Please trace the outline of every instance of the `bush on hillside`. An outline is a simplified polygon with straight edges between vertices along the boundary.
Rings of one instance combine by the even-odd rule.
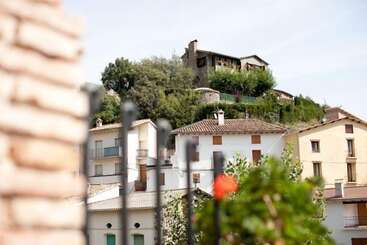
[[[265,92],[271,89],[276,85],[275,80],[270,70],[255,69],[238,71],[226,69],[222,69],[218,70],[209,72],[210,87],[223,93],[227,93],[235,95],[240,95],[253,96],[255,97],[263,95]]]

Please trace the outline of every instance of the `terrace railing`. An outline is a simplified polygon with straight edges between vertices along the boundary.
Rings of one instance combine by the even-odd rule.
[[[367,226],[367,216],[345,216],[344,219],[344,227],[354,227],[363,226]]]

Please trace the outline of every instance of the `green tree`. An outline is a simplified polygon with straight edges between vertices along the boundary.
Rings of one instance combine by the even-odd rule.
[[[289,164],[271,157],[263,158],[262,164],[255,167],[246,168],[248,172],[244,175],[239,175],[238,180],[239,187],[238,191],[228,198],[221,200],[220,206],[221,214],[221,228],[222,232],[221,237],[223,244],[333,244],[328,231],[321,223],[318,217],[318,206],[313,199],[313,193],[319,184],[319,180],[293,181],[290,177]],[[206,201],[197,216],[197,228],[203,235],[200,244],[213,244],[214,232],[214,206],[212,201]],[[242,160],[242,164],[246,163]]]
[[[139,118],[149,118],[154,121],[160,118],[166,118],[172,124],[173,128],[180,127],[188,124],[194,122],[195,114],[199,98],[199,94],[193,91],[192,86],[193,76],[191,70],[183,65],[179,57],[174,56],[170,59],[154,57],[141,60],[140,62],[132,63],[123,58],[116,59],[115,64],[109,64],[102,75],[102,80],[106,89],[111,88],[120,94],[122,100],[129,99],[133,101],[137,106],[139,111]]]
[[[271,89],[276,85],[275,80],[270,70],[255,69],[247,70],[236,71],[227,69],[222,69],[218,70],[213,70],[209,72],[210,87],[224,93],[228,93],[236,95],[256,96],[261,96],[267,91]]]
[[[94,122],[97,118],[101,118],[103,121],[103,123],[107,123],[105,124],[119,122],[120,116],[120,100],[114,96],[113,95],[109,95],[106,93],[104,93],[100,109],[95,115],[94,118]]]
[[[132,63],[127,59],[122,57],[116,59],[114,63],[109,63],[102,73],[102,77],[101,79],[104,86],[106,90],[112,89],[119,94],[125,94],[130,88],[134,86],[135,82],[138,77],[138,71],[135,71],[136,65]]]

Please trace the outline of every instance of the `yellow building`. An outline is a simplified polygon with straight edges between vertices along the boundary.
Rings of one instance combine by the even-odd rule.
[[[342,181],[348,185],[362,185],[367,184],[367,123],[360,119],[338,108],[333,108],[326,111],[326,121],[317,125],[289,133],[286,137],[286,142],[294,146],[294,157],[303,163],[303,168],[302,178],[313,176],[322,176],[325,182],[326,187],[332,187],[336,181]]]

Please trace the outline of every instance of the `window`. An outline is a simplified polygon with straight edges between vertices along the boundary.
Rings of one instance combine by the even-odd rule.
[[[193,183],[198,184],[196,183],[200,183],[200,173],[193,173],[192,178],[193,176]]]
[[[345,133],[353,133],[353,125],[351,124],[346,124],[345,127]]]
[[[99,164],[97,165],[95,165],[95,176],[99,176],[103,175],[103,166]]]
[[[213,159],[212,164],[213,162],[213,168],[217,167],[215,166],[218,165],[220,164],[220,157],[222,156],[222,152],[220,151],[213,151]],[[222,166],[217,166],[221,169],[224,167]],[[217,161],[219,162],[216,162]]]
[[[199,136],[192,136],[192,140],[194,144],[199,145]]]
[[[355,163],[347,163],[347,174],[348,182],[356,182],[356,176]]]
[[[141,164],[140,166],[139,164],[139,173],[140,181],[145,183],[147,179],[147,169],[145,164]]]
[[[192,156],[192,159],[190,160],[195,161],[199,161],[199,152],[194,152]]]
[[[160,185],[165,185],[165,173],[160,173]]]
[[[144,235],[140,234],[134,234],[133,237],[133,244],[136,245],[144,245]]]
[[[252,150],[252,155],[253,163],[259,163],[259,162],[261,158],[261,150]]]
[[[251,143],[254,144],[261,144],[261,136],[259,135],[252,135],[251,138]]]
[[[107,234],[106,237],[106,244],[109,245],[115,245],[116,243],[116,238],[114,234]]]
[[[315,152],[316,153],[320,152],[320,145],[318,140],[312,140],[311,142],[312,152]]]
[[[202,58],[198,58],[197,61],[197,66],[198,68],[206,66],[206,57],[200,57]]]
[[[213,145],[221,145],[222,143],[222,136],[213,136]]]
[[[95,155],[96,159],[99,159],[103,157],[103,144],[101,140],[97,140],[96,142],[95,140]]]
[[[314,176],[322,177],[320,176],[322,176],[321,167],[321,162],[313,162],[313,170]]]
[[[115,174],[120,174],[121,173],[121,169],[120,164],[121,163],[117,162],[115,164]]]
[[[353,157],[355,156],[354,147],[354,140],[352,139],[347,139],[348,153],[348,157]]]

